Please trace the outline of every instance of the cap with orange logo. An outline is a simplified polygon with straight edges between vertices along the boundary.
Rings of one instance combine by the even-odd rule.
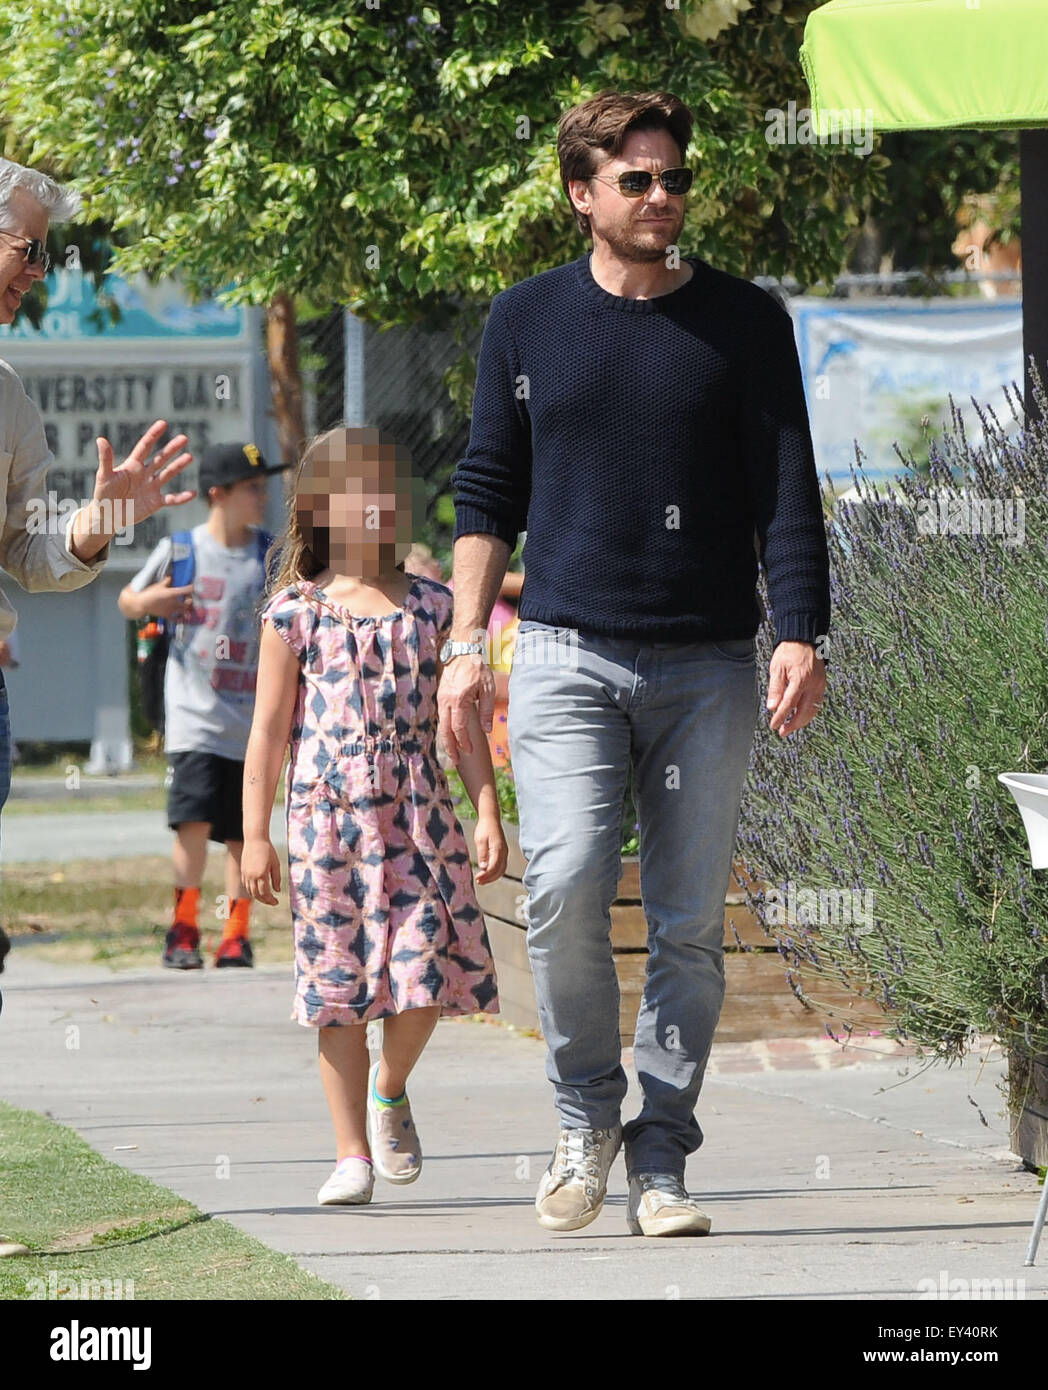
[[[211,486],[230,486],[249,477],[274,474],[289,469],[290,464],[269,466],[255,443],[226,443],[210,446],[203,452],[199,467],[199,494],[205,497]]]

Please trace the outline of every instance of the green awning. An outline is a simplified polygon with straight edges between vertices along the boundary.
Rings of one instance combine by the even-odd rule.
[[[811,94],[812,122],[816,129],[844,113],[869,112],[874,131],[956,128],[1027,128],[1048,126],[1048,3],[1044,0],[831,0],[808,16],[800,57]]]

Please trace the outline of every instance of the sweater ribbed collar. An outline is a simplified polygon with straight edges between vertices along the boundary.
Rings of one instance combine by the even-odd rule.
[[[578,284],[586,298],[595,305],[601,308],[640,314],[650,314],[674,307],[696,288],[702,265],[700,258],[693,256],[681,257],[692,266],[693,274],[687,282],[673,291],[653,298],[643,299],[616,295],[609,292],[596,282],[591,269],[591,251],[579,257],[575,263]]]

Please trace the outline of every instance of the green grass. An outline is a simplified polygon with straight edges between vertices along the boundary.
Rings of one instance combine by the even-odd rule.
[[[132,812],[149,812],[158,817],[166,811],[167,794],[163,787],[105,791],[87,790],[71,790],[65,794],[32,796],[24,794],[24,787],[16,784],[16,790],[3,807],[3,818],[37,815]]]
[[[15,738],[23,759],[14,765],[14,777],[26,779],[64,777],[69,765],[80,766],[88,761],[91,743],[85,742],[62,745],[27,742]],[[168,761],[162,749],[149,743],[136,742],[133,752],[136,775],[152,774],[163,777]]]
[[[166,792],[162,784],[166,774],[167,760],[163,752],[148,745],[136,747],[134,777],[151,776],[158,779],[158,785],[151,787],[128,785],[121,776],[96,776],[80,772],[90,753],[90,745],[72,745],[57,749],[52,745],[19,743],[22,759],[12,768],[12,791],[3,809],[4,818],[12,816],[93,812],[152,811],[162,813],[166,806]],[[64,791],[53,787],[37,789],[37,784],[68,779],[72,768],[79,772],[79,785]]]
[[[103,1158],[70,1129],[38,1115],[0,1103],[0,1236],[28,1247],[33,1254],[0,1260],[0,1300],[26,1299],[53,1275],[59,1285],[95,1280],[134,1281],[134,1299],[246,1299],[347,1300],[343,1291],[299,1268],[291,1259],[271,1250],[220,1219],[213,1219],[174,1193]]]

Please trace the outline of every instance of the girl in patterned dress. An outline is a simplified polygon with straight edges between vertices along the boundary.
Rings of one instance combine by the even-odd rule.
[[[436,751],[439,652],[451,628],[453,595],[442,583],[403,571],[420,494],[405,452],[379,430],[337,429],[319,437],[305,453],[290,496],[279,569],[265,597],[254,715],[245,760],[243,882],[255,899],[276,904],[281,867],[267,830],[286,745],[291,753],[285,781],[289,895],[295,942],[296,993],[292,1019],[318,1030],[321,1077],[336,1133],[336,1168],[317,1195],[321,1205],[369,1202],[376,1173],[395,1184],[411,1183],[421,1172],[422,1154],[406,1092],[407,1079],[440,1017],[498,1011],[496,977],[482,912],[476,898],[467,846]],[[475,711],[470,731],[473,752],[461,756],[457,767],[476,809],[477,882],[488,883],[503,875],[507,858],[487,740]],[[383,1018],[382,1056],[369,1068],[366,1024]]]

